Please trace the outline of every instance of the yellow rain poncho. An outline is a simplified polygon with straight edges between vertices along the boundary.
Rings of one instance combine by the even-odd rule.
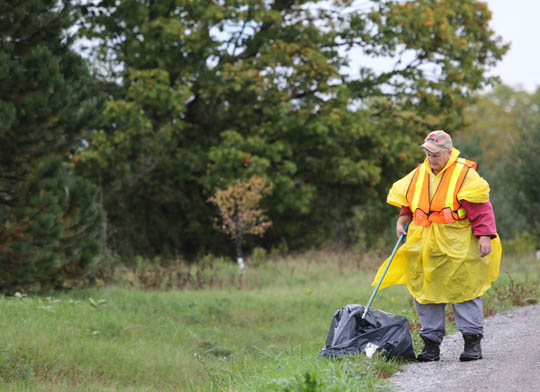
[[[457,222],[446,224],[433,223],[426,227],[419,226],[414,221],[410,223],[405,243],[397,251],[384,279],[381,284],[380,289],[397,284],[405,284],[413,297],[421,304],[440,303],[457,303],[471,300],[484,294],[498,277],[501,254],[502,251],[499,236],[492,240],[492,253],[481,258],[478,248],[478,240],[473,233],[469,219],[465,219]],[[464,182],[457,195],[458,200],[464,200],[474,203],[485,203],[489,201],[489,185],[473,170],[469,170]],[[387,197],[387,202],[398,207],[407,206],[406,193],[415,171],[414,169],[411,173],[394,183]],[[425,163],[427,166],[431,181],[436,185],[444,172],[458,157],[459,151],[454,149],[448,164],[434,177],[426,157]],[[388,258],[379,269],[372,285],[376,285],[388,261]]]

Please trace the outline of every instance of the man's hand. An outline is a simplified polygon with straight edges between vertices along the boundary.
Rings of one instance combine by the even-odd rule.
[[[492,247],[491,242],[491,238],[488,236],[480,236],[478,242],[478,249],[480,253],[481,257],[483,257],[491,253]]]
[[[412,220],[412,217],[409,215],[401,215],[398,219],[396,225],[396,229],[397,237],[399,238],[402,234],[406,235],[407,233],[405,229],[405,225],[409,224]]]

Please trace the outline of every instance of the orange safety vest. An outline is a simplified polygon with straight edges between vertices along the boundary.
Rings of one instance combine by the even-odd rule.
[[[439,184],[431,200],[430,199],[430,186],[429,175],[425,163],[419,164],[407,190],[406,198],[409,206],[413,214],[413,220],[418,224],[425,227],[429,226],[433,222],[446,224],[465,219],[467,215],[457,198],[457,194],[461,187],[470,168],[476,171],[477,163],[463,158],[458,158],[455,162],[446,169],[443,174]]]

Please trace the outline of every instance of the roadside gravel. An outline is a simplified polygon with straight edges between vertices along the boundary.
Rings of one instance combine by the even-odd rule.
[[[459,333],[446,336],[441,346],[441,361],[432,363],[412,363],[404,365],[402,370],[389,379],[395,392],[422,392],[471,391],[510,392],[514,391],[525,392],[540,392],[540,303],[511,311],[499,313],[486,321],[482,343],[483,360],[460,363],[459,356],[463,349],[463,339]]]

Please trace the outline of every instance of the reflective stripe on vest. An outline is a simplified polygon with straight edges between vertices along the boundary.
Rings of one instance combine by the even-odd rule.
[[[410,208],[413,213],[413,218],[418,225],[427,226],[433,222],[442,223],[450,223],[466,218],[466,213],[457,199],[457,195],[465,179],[467,173],[469,169],[476,170],[477,166],[475,162],[467,160],[459,157],[452,165],[445,169],[436,191],[434,193],[432,198],[430,198],[430,186],[429,175],[425,164],[423,163],[418,166],[407,191],[406,197]]]
[[[413,211],[417,209],[420,201],[420,198],[424,183],[425,180],[429,180],[428,176],[426,176],[426,167],[423,163],[417,170],[417,174],[414,176],[417,176],[416,183],[416,185],[414,189],[414,195],[412,201],[412,203],[409,203],[412,211]]]

